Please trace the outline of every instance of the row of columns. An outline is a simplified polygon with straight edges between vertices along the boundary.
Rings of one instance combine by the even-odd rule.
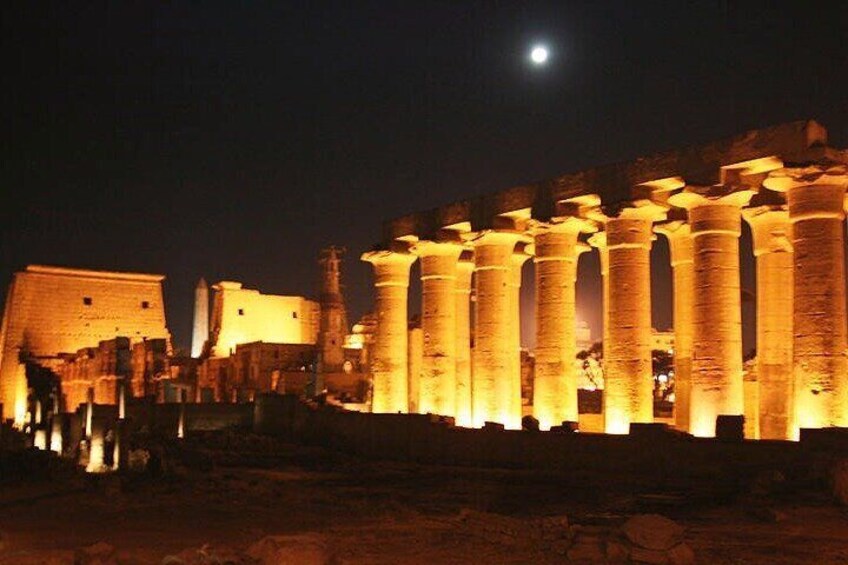
[[[676,426],[699,436],[714,436],[717,416],[744,414],[739,237],[743,218],[751,225],[757,268],[757,365],[761,438],[794,439],[799,428],[848,425],[848,348],[846,336],[844,245],[845,172],[820,170],[781,170],[765,179],[765,187],[786,194],[786,205],[774,202],[746,208],[755,192],[737,186],[687,187],[667,200],[686,216],[667,218],[668,206],[642,200],[608,215],[598,209],[592,214],[560,218],[547,223],[531,221],[528,230],[489,230],[469,236],[469,241],[417,242],[408,253],[377,251],[362,256],[374,265],[378,324],[373,360],[374,412],[407,412],[407,292],[410,266],[417,256],[421,260],[423,353],[418,411],[455,416],[458,424],[479,427],[489,420],[517,429],[521,424],[519,294],[522,264],[532,255],[536,266],[537,340],[533,411],[542,429],[577,419],[577,392],[575,364],[575,284],[579,254],[586,249],[579,235],[603,227],[588,240],[600,253],[604,302],[605,430],[609,433],[627,433],[631,423],[653,422],[651,342],[650,251],[655,231],[669,240],[674,290]],[[469,301],[473,271],[475,294],[475,345],[470,349]]]

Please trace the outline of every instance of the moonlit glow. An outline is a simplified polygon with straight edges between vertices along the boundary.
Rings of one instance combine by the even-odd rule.
[[[549,52],[547,48],[540,45],[536,45],[532,50],[530,54],[531,61],[536,65],[543,65],[547,61],[549,56]]]

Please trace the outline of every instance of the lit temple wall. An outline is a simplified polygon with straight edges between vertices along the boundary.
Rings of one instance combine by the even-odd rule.
[[[127,336],[132,342],[155,338],[171,339],[166,324],[162,292],[163,276],[36,266],[28,266],[24,272],[15,273],[5,306],[0,351],[0,399],[3,404],[3,419],[13,418],[20,422],[26,410],[26,376],[18,361],[20,352],[24,351],[38,357],[56,356],[60,353],[72,353],[118,336]]]
[[[227,357],[233,353],[237,345],[261,341],[272,343],[305,344],[316,344],[320,317],[320,309],[317,303],[298,296],[286,296],[262,294],[257,290],[243,288],[240,282],[221,282],[213,286],[215,291],[211,337],[211,353],[213,357]]]

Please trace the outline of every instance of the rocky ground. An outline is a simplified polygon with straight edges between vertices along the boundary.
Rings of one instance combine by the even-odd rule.
[[[0,564],[55,563],[416,563],[626,563],[848,563],[848,513],[826,490],[787,488],[779,475],[751,477],[744,488],[670,491],[643,485],[635,488],[623,477],[558,476],[518,471],[465,469],[367,461],[256,436],[216,434],[150,447],[154,460],[162,462],[139,474],[83,476],[59,464],[49,473],[26,473],[21,477],[0,478]]]

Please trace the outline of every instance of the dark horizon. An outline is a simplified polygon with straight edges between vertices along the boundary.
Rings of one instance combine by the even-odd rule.
[[[263,292],[318,297],[318,251],[330,243],[347,247],[342,276],[351,324],[372,306],[370,268],[357,257],[379,240],[384,219],[567,172],[731,136],[748,130],[800,119],[816,119],[828,129],[832,146],[848,147],[848,56],[841,44],[845,17],[799,3],[735,2],[655,3],[515,3],[384,7],[380,2],[234,6],[213,2],[202,6],[68,7],[22,5],[3,7],[3,55],[8,76],[3,96],[5,198],[0,206],[0,286],[7,287],[13,272],[38,264],[165,274],[165,307],[176,346],[189,346],[194,286],[199,278],[236,280]],[[662,329],[671,325],[670,278],[666,241],[658,237],[652,256],[654,326]],[[597,254],[585,255],[580,264],[577,312],[600,334],[600,296]],[[532,341],[532,264],[527,263],[522,298],[525,342]],[[755,292],[750,240],[746,225],[741,243],[743,290]],[[545,68],[530,68],[525,56],[537,40],[551,46],[551,61]],[[754,346],[754,302],[743,303],[746,352]],[[417,285],[411,285],[411,314],[417,310]]]

